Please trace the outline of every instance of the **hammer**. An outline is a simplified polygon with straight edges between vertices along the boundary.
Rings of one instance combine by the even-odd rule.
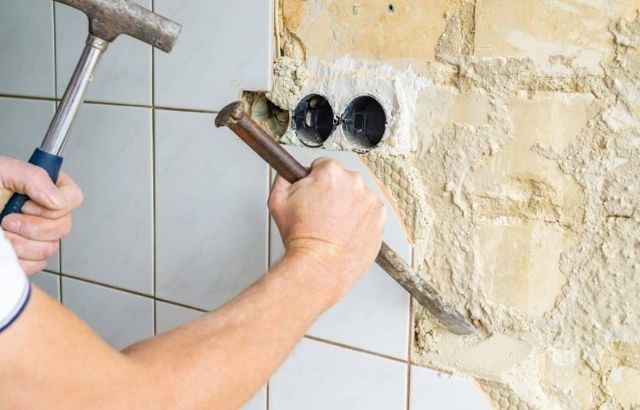
[[[406,290],[435,318],[452,333],[462,335],[472,334],[477,330],[467,319],[444,301],[442,297],[391,248],[383,242],[375,262],[388,274]],[[218,114],[214,124],[218,127],[227,126],[286,180],[291,183],[295,182],[306,177],[310,172],[294,158],[281,146],[273,140],[271,136],[246,114],[243,102],[235,102],[222,109]]]
[[[89,35],[83,52],[71,79],[40,147],[35,150],[28,163],[44,168],[54,183],[56,183],[63,160],[61,156],[67,137],[89,84],[92,80],[94,71],[101,56],[106,50],[109,44],[121,34],[126,34],[168,53],[173,47],[181,30],[181,26],[138,5],[130,0],[56,0],[59,2],[83,11],[89,18]],[[24,195],[14,194],[0,214],[0,223],[5,216],[20,212],[28,198]]]

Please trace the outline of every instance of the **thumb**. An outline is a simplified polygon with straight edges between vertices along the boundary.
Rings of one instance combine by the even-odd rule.
[[[21,194],[25,194],[33,201],[45,207],[53,210],[62,209],[66,204],[66,199],[62,193],[51,180],[46,171],[34,165],[13,159],[4,157],[0,157],[0,187],[5,193],[0,195],[0,200],[4,199],[7,190]]]
[[[285,191],[289,186],[290,188],[291,184],[278,174],[277,174],[272,185],[271,193],[272,192],[278,192]]]

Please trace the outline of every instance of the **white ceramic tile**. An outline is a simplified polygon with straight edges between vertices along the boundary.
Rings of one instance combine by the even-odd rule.
[[[186,308],[163,302],[156,301],[156,330],[158,334],[168,331],[183,324],[190,322],[204,315],[204,313],[196,310]]]
[[[181,325],[193,321],[205,314],[199,311],[178,306],[163,302],[156,301],[156,327],[157,333],[165,332]],[[244,410],[266,410],[266,387],[263,387],[246,405],[241,408]]]
[[[55,111],[55,102],[5,98],[0,98],[0,155],[27,161],[35,149],[40,145]],[[49,260],[47,269],[52,271],[59,272],[59,253]]]
[[[125,35],[120,35],[115,41],[111,43],[97,66],[93,81],[89,86],[86,96],[86,100],[151,105],[151,46]],[[58,97],[62,97],[84,47],[88,33],[88,24],[86,15],[74,8],[58,3],[56,3],[56,33]],[[151,0],[137,0],[136,2],[147,8],[151,8]]]
[[[269,410],[327,410],[366,410],[379,409],[400,410],[406,408],[406,386],[407,364],[310,340],[305,339],[300,343],[291,356],[278,371],[270,383]]]
[[[148,298],[68,278],[62,278],[62,298],[64,305],[68,307],[90,326],[108,343],[116,349],[122,349],[140,340],[153,336],[153,300]]]
[[[85,203],[75,214],[73,232],[62,242],[62,268],[65,273],[152,295],[153,287],[153,240],[151,114],[150,109],[84,104],[69,138],[65,152],[65,169],[77,182],[85,194]]]
[[[459,377],[454,377],[421,367],[412,366],[411,372],[410,403],[410,410],[436,410],[440,409],[453,410],[491,410],[491,407],[487,399],[477,386],[471,380]]]
[[[60,279],[59,275],[52,274],[47,272],[41,272],[37,274],[30,277],[31,282],[38,287],[48,294],[53,298],[59,301],[60,299],[60,290],[59,283]]]
[[[324,314],[312,327],[308,333],[317,337],[404,359],[408,358],[409,304],[409,295],[377,265],[373,265],[371,269],[358,281],[344,299]],[[364,177],[367,185],[375,189],[382,200],[387,204],[388,218],[385,229],[384,240],[409,262],[411,261],[411,246],[399,221],[394,215],[386,199],[379,189],[375,180],[355,153],[294,147],[286,147],[303,165],[308,166],[316,157],[327,156],[336,159],[347,169],[358,172]],[[271,261],[277,261],[284,252],[281,239],[275,223],[271,223]]]
[[[251,284],[265,272],[267,261],[267,207],[268,167],[229,131],[214,128],[212,115],[178,112],[158,111],[156,115],[156,137],[157,293],[160,298],[204,309],[212,309],[219,306]]]
[[[53,97],[55,92],[54,77],[53,2],[49,0],[20,0],[18,1],[3,1],[0,10],[0,93]]]
[[[267,388],[263,387],[251,400],[241,407],[241,410],[267,410]]]
[[[193,0],[187,2],[179,0],[155,0],[155,11],[183,24],[183,31],[172,53],[167,56],[160,52],[155,52],[155,77],[156,105],[217,110],[237,99],[242,90],[270,90],[272,54],[272,17],[273,13],[272,0],[241,0],[227,1]]]

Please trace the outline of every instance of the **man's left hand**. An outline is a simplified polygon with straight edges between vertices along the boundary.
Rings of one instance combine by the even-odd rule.
[[[33,165],[20,161],[0,156],[0,210],[14,192],[26,194],[30,199],[24,206],[21,214],[8,215],[2,222],[2,227],[5,231],[5,235],[11,242],[17,254],[20,264],[25,272],[30,275],[38,272],[46,267],[48,259],[58,252],[59,240],[70,233],[72,223],[71,212],[83,202],[83,194],[73,180],[66,173],[61,173],[56,185],[51,181],[45,171]]]

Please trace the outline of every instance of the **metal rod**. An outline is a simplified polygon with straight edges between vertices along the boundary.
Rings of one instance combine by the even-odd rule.
[[[108,42],[92,35],[90,35],[87,40],[85,48],[66,90],[61,102],[57,109],[40,148],[44,151],[56,155],[60,155],[64,147],[69,132],[72,126],[78,110],[84,99],[87,87],[92,80],[94,71],[101,56],[108,47]]]

